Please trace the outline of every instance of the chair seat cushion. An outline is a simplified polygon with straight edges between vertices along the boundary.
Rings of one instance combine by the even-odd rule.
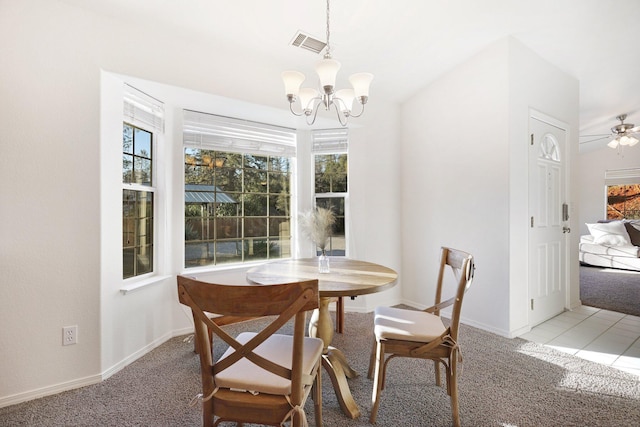
[[[403,309],[382,306],[376,308],[374,314],[374,334],[379,339],[393,339],[420,342],[429,342],[441,335],[446,329],[440,317],[432,314],[421,311]]]
[[[263,369],[248,360],[243,358],[225,370],[215,375],[214,380],[217,387],[235,389],[254,392],[281,395],[287,395],[291,393],[291,381]],[[255,349],[255,353],[273,362],[290,369],[292,365],[292,359],[293,337],[288,335],[273,334]],[[312,374],[313,367],[322,353],[323,347],[323,341],[318,338],[304,337],[303,373]],[[242,344],[246,343],[257,334],[245,331],[237,336],[236,340]],[[231,354],[234,350],[230,348],[222,355],[221,360]]]

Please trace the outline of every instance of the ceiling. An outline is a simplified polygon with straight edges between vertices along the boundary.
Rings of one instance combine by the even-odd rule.
[[[498,39],[510,35],[580,82],[580,135],[607,134],[612,126],[619,123],[614,117],[625,112],[628,116],[627,122],[640,124],[640,54],[638,50],[640,15],[640,0],[428,0],[334,0],[331,4],[331,43],[333,57],[342,63],[342,74],[367,71],[375,75],[370,94],[370,103],[375,100],[376,95],[399,102],[406,100],[415,92]],[[250,54],[269,52],[269,56],[282,70],[296,69],[311,77],[313,63],[320,55],[289,45],[298,30],[322,40],[326,38],[326,1],[319,0],[61,0],[66,3],[124,20],[152,22],[154,26],[204,39],[225,40]],[[580,137],[581,149],[605,146],[607,139],[592,143],[583,143],[592,137]]]

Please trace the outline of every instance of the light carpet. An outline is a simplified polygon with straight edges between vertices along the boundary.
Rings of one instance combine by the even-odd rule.
[[[640,272],[591,266],[580,266],[580,296],[582,304],[603,309],[636,316],[640,316]]]
[[[509,339],[462,324],[460,339],[464,358],[463,370],[459,378],[460,413],[463,426],[536,426],[623,426],[640,425],[640,380],[635,376],[520,339]],[[200,390],[199,362],[191,344],[177,336],[101,383],[83,388],[0,409],[0,426],[197,426],[201,424],[200,407],[188,407],[190,401]],[[377,426],[451,426],[450,402],[444,387],[434,386],[433,363],[424,361],[397,359],[390,363],[386,387],[382,395]],[[323,375],[323,426],[369,426],[370,400],[373,383],[366,376],[372,337],[372,314],[346,313],[345,334],[335,334],[334,345],[342,350],[360,375],[348,382],[362,413],[359,419],[347,419],[341,411],[334,394],[328,375]],[[256,320],[225,327],[234,333],[254,329]],[[307,410],[309,425],[314,425],[312,400],[308,399]],[[216,346],[215,353],[219,355],[223,349]]]

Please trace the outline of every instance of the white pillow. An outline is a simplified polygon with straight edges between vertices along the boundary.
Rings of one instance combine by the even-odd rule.
[[[586,223],[589,230],[590,234],[594,236],[594,243],[599,244],[613,246],[626,245],[630,245],[630,238],[623,222],[621,221],[613,221],[608,223],[598,223],[592,224]]]

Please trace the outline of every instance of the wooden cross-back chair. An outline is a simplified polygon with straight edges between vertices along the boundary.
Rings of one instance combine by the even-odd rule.
[[[464,295],[472,283],[475,268],[473,256],[459,250],[443,247],[441,251],[440,267],[437,281],[435,302],[433,306],[421,311],[391,307],[376,307],[374,318],[374,340],[367,377],[374,379],[370,423],[376,422],[381,392],[384,387],[388,362],[396,357],[403,357],[429,359],[434,361],[436,385],[441,386],[440,363],[445,367],[446,374],[447,392],[450,396],[453,422],[454,426],[459,426],[460,422],[458,402],[457,365],[461,356],[458,338],[460,315]],[[454,295],[446,300],[442,300],[444,278],[447,267],[452,270],[457,281]],[[440,317],[440,309],[453,305],[449,327],[445,326]],[[385,361],[385,354],[391,355]]]
[[[316,426],[322,426],[321,366],[323,343],[319,338],[305,337],[306,312],[319,307],[318,281],[313,280],[274,285],[257,286],[213,284],[182,276],[177,277],[179,301],[191,308],[195,325],[195,338],[198,343],[202,383],[203,426],[217,426],[220,422],[229,421],[279,426],[291,419],[291,426],[302,426],[307,424],[304,406],[308,395],[313,391]],[[273,316],[268,318],[270,323],[258,332],[244,332],[233,338],[211,319],[208,312],[228,316],[253,317]],[[217,337],[230,346],[218,360],[214,362],[212,353],[213,341]],[[293,335],[286,335],[276,332],[293,318]]]

